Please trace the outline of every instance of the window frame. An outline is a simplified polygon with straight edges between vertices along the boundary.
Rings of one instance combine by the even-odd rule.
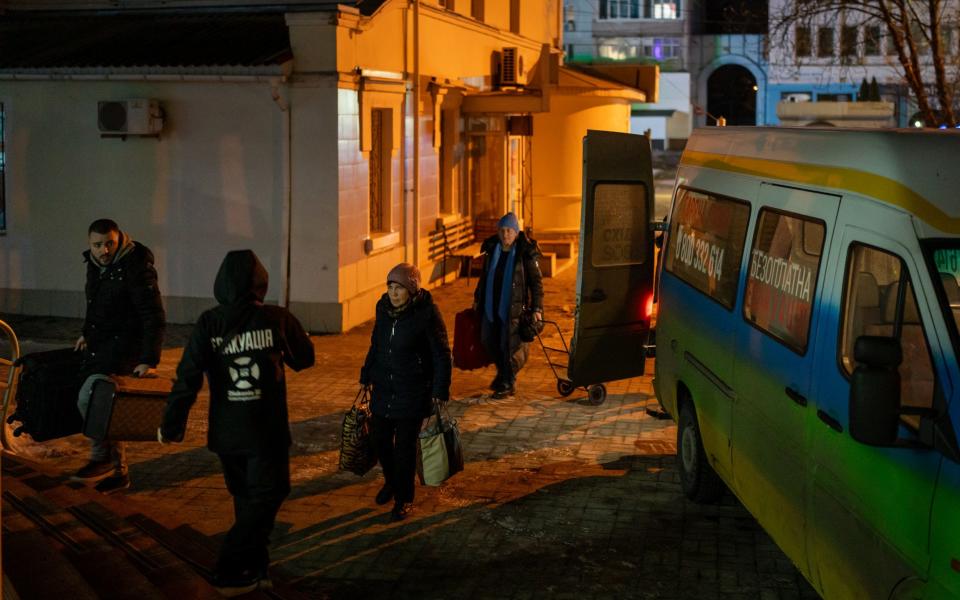
[[[732,196],[721,194],[690,186],[679,185],[674,194],[675,199],[680,189],[701,194],[714,198],[723,200],[746,206],[747,210],[747,218],[743,236],[740,260],[737,270],[736,281],[733,286],[734,292],[730,307],[716,297],[701,290],[690,282],[667,267],[665,253],[660,259],[663,263],[663,271],[667,272],[699,294],[718,304],[732,314],[735,310],[741,287],[740,279],[743,274],[743,258],[753,213],[753,206],[751,202]],[[671,249],[674,241],[669,234],[662,252],[666,253]],[[671,225],[673,220],[673,210],[671,211],[670,217]],[[671,233],[668,228],[667,234]]]
[[[746,275],[743,286],[741,306],[741,317],[745,323],[802,357],[805,357],[810,348],[810,338],[812,319],[817,301],[818,283],[829,233],[826,221],[822,219],[769,206],[765,205],[759,207],[754,222],[753,238],[750,245],[750,257],[747,262]],[[811,304],[806,329],[806,342],[802,349],[775,335],[770,331],[758,325],[746,316],[746,292],[749,281],[749,273],[752,262],[752,253],[758,238],[760,231],[761,218],[764,211],[770,212],[797,219],[805,223],[820,223],[823,227],[823,240],[816,271],[813,276],[813,288],[811,292]]]

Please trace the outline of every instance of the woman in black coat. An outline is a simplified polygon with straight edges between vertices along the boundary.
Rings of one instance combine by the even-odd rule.
[[[503,398],[515,393],[516,375],[528,358],[528,344],[521,340],[519,332],[521,315],[526,309],[537,322],[543,319],[543,283],[538,261],[540,253],[536,242],[519,231],[519,221],[513,212],[503,216],[498,223],[498,233],[484,241],[481,248],[484,255],[483,270],[475,290],[474,308],[481,313],[481,341],[496,365],[497,375],[491,384],[494,398]]]
[[[451,376],[451,357],[445,325],[438,307],[434,304],[430,292],[419,287],[420,273],[414,265],[401,263],[391,270],[387,278],[387,290],[376,306],[376,320],[367,357],[361,372],[360,384],[371,387],[372,435],[386,482],[376,496],[376,504],[383,505],[394,499],[393,520],[404,519],[412,509],[418,435],[424,418],[430,414],[434,402],[448,401]]]

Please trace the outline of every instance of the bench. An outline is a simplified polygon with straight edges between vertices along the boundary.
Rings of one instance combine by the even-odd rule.
[[[464,262],[467,266],[468,283],[472,270],[473,262],[482,256],[480,250],[481,244],[476,242],[473,222],[468,218],[463,218],[451,223],[445,224],[442,219],[437,219],[436,229],[429,234],[428,253],[430,260],[442,262],[442,276],[445,280],[446,272],[446,262],[451,259],[457,259],[462,269]]]

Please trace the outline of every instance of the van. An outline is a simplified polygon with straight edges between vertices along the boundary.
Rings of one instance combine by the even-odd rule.
[[[684,494],[697,502],[715,501],[728,487],[825,598],[960,598],[960,364],[960,134],[936,131],[745,128],[712,128],[695,130],[681,158],[659,262],[654,392],[678,425],[677,454]]]

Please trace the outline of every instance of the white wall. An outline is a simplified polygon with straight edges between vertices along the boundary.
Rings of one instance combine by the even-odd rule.
[[[86,227],[94,218],[109,217],[153,250],[171,322],[192,321],[201,309],[212,304],[212,285],[219,263],[229,249],[250,248],[257,252],[272,277],[267,301],[279,299],[281,258],[281,221],[283,186],[283,114],[272,99],[269,83],[48,81],[0,81],[0,97],[7,115],[7,235],[0,237],[0,310],[38,314],[82,315],[84,270],[79,253],[85,249]],[[168,120],[159,138],[101,139],[97,127],[97,101],[139,97],[159,98]],[[312,239],[302,234],[304,220],[293,219],[301,225],[294,246],[302,252]],[[296,294],[311,295],[312,289],[293,286]],[[321,276],[315,289],[330,289]],[[322,221],[323,213],[317,207],[310,215]],[[310,207],[302,194],[297,209]],[[315,166],[325,164],[321,153]]]

